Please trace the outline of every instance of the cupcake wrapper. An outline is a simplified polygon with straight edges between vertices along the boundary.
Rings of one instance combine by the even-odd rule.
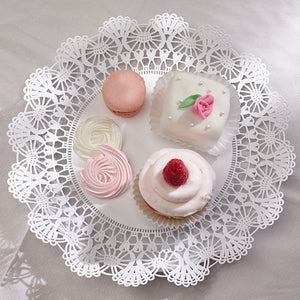
[[[138,183],[139,179],[139,175],[138,173],[134,181],[133,188],[134,199],[135,199],[137,205],[142,213],[150,220],[154,223],[155,223],[161,226],[175,228],[182,227],[189,224],[194,223],[202,216],[204,211],[206,211],[207,208],[209,203],[200,211],[197,212],[192,215],[185,217],[180,218],[176,218],[165,216],[155,212],[149,208],[142,196],[140,192]]]
[[[206,150],[200,148],[192,144],[186,143],[181,140],[168,136],[161,132],[160,127],[160,119],[167,91],[168,84],[174,75],[175,76],[179,71],[170,71],[158,79],[153,92],[151,105],[150,120],[151,129],[157,134],[165,138],[179,143],[186,147],[187,146],[195,150],[206,152],[211,155],[217,156],[224,152],[231,142],[238,131],[239,124],[240,118],[240,103],[238,94],[231,84],[228,81],[221,77],[213,74],[199,73],[194,73],[223,84],[230,90],[231,97],[230,98],[230,110],[228,118],[226,124],[222,133],[216,144],[213,147]]]

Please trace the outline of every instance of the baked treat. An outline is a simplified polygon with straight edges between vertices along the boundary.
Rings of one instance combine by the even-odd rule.
[[[186,149],[182,149],[164,148],[152,154],[148,159],[139,175],[138,187],[142,197],[148,206],[155,212],[168,217],[175,218],[181,218],[189,216],[203,209],[212,198],[212,192],[215,181],[215,172],[207,161],[199,154],[194,151]]]
[[[98,146],[104,144],[108,144],[116,148],[121,149],[122,145],[122,137],[121,132],[119,127],[113,120],[106,118],[96,116],[90,118],[85,121],[80,123],[76,129],[73,141],[73,149],[81,158],[86,159],[98,156],[100,153]]]
[[[81,173],[82,181],[83,185],[88,192],[93,195],[100,198],[114,198],[127,190],[132,179],[132,169],[125,154],[116,148],[109,145],[102,145],[97,147],[100,151],[100,155],[95,158],[89,158],[84,169]]]
[[[240,107],[237,93],[229,83],[219,76],[203,74],[199,75],[183,72],[170,72],[158,80],[155,89],[151,112],[151,121],[152,129],[163,136],[188,145],[205,152],[215,155],[219,154],[226,149],[227,145],[231,142],[233,137],[237,132],[240,114]]]
[[[137,73],[133,71],[129,70],[120,70],[111,74],[105,81],[103,85],[102,91],[102,95],[105,103],[108,108],[114,113],[119,116],[124,117],[131,117],[139,112],[143,105],[146,94],[146,89],[144,79]]]

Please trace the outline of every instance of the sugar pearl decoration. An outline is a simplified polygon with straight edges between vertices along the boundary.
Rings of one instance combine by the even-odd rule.
[[[225,94],[227,93],[224,91],[222,91],[223,96]]]
[[[168,116],[168,119],[171,120],[172,120],[172,116]]]
[[[207,93],[208,95],[211,91],[209,88],[207,91]]]
[[[209,129],[211,126],[210,125],[206,125],[205,127],[205,131]]]
[[[223,116],[224,114],[225,113],[221,112],[220,111],[219,116]]]
[[[201,82],[199,82],[198,85],[201,86],[204,84]]]
[[[190,127],[193,127],[194,125],[194,123],[190,123]]]

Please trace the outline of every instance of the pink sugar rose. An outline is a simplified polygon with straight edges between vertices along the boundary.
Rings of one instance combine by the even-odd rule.
[[[208,94],[207,95],[197,98],[194,104],[191,109],[191,110],[199,115],[204,119],[208,117],[211,114],[213,106],[214,101],[214,97],[212,95]]]

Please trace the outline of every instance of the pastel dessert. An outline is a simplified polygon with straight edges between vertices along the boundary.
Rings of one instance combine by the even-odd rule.
[[[133,71],[129,70],[120,70],[111,74],[105,81],[103,85],[102,91],[102,95],[105,103],[109,110],[115,114],[122,117],[131,117],[138,113],[144,104],[144,100],[146,95],[146,89],[144,79],[137,73]]]
[[[152,129],[157,128],[158,133],[164,136],[196,148],[197,149],[215,155],[220,154],[231,141],[237,131],[240,113],[239,102],[237,94],[231,85],[222,78],[215,75],[209,75],[205,74],[199,75],[183,72],[170,72],[159,80],[155,89],[152,107],[151,119]]]
[[[122,145],[122,137],[121,132],[119,127],[112,119],[96,116],[90,118],[85,121],[80,123],[76,129],[73,141],[73,149],[81,158],[86,159],[98,156],[100,153],[98,146],[104,144],[108,144],[116,148],[121,149]]]
[[[123,152],[112,146],[108,145],[98,146],[100,153],[97,157],[88,159],[85,167],[81,174],[82,181],[83,185],[88,192],[94,196],[101,198],[113,198],[125,192],[131,183],[132,177],[132,170],[127,158]]]
[[[139,175],[138,185],[140,193],[146,203],[154,212],[167,217],[176,218],[184,218],[202,210],[212,198],[212,193],[215,182],[216,175],[212,167],[201,155],[194,151],[186,149],[182,149],[164,148],[152,154],[148,159]]]

